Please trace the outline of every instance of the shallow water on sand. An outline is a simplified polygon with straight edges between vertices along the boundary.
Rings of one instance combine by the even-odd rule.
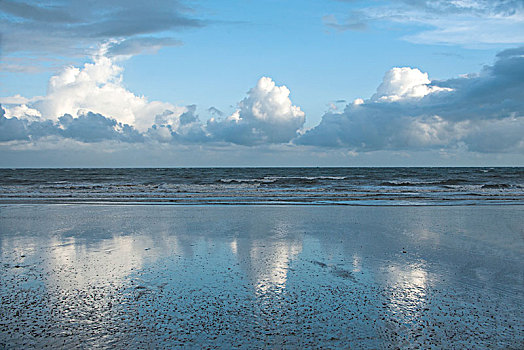
[[[0,205],[0,348],[54,347],[151,348],[180,347],[243,348],[511,348],[524,348],[524,235],[524,206],[437,207],[249,206],[190,206]]]

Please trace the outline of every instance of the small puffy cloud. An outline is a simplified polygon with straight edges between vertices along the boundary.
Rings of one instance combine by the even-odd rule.
[[[524,48],[502,51],[494,65],[485,67],[480,73],[442,81],[430,81],[426,74],[412,68],[395,68],[386,73],[384,79],[373,96],[368,100],[357,99],[354,103],[347,105],[343,113],[330,112],[324,115],[320,124],[295,140],[297,144],[347,148],[357,151],[447,149],[457,148],[465,146],[471,151],[488,153],[524,151]]]
[[[155,117],[155,123],[147,132],[147,134],[150,138],[160,142],[177,142],[181,143],[188,142],[206,142],[208,137],[201,122],[196,114],[196,105],[188,105],[183,113],[179,115],[167,110],[163,113]]]
[[[415,68],[405,67],[395,67],[386,73],[381,84],[379,86],[376,93],[370,98],[375,101],[396,101],[413,98],[420,98],[432,93],[440,91],[450,91],[453,89],[447,88],[443,88],[436,86],[430,86],[431,81],[429,79],[427,73],[423,73],[419,70]]]
[[[216,139],[240,144],[275,143],[286,143],[297,136],[297,132],[303,125],[305,121],[305,113],[298,107],[293,105],[289,97],[290,91],[286,86],[277,86],[270,77],[262,77],[254,88],[248,91],[248,96],[239,102],[237,110],[230,116],[222,120],[210,119],[207,124],[207,129]]]

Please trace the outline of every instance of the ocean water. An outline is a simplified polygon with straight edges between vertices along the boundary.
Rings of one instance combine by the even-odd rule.
[[[192,204],[210,205],[215,204],[254,204],[377,205],[463,205],[524,204],[524,167],[488,168],[194,168],[108,169],[0,169],[0,204],[59,203]]]

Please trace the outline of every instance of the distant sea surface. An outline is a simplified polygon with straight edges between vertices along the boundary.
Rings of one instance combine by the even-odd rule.
[[[351,205],[463,205],[524,204],[524,167],[497,168],[409,168],[177,168],[57,169],[0,169],[0,204],[59,203],[68,204],[72,203],[177,204],[194,204],[207,205],[220,204]]]

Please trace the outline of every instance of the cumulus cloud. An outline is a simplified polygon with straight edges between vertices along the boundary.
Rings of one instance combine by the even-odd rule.
[[[375,1],[359,7],[357,11],[351,9],[348,14],[327,15],[323,18],[325,25],[340,31],[347,30],[362,30],[369,27],[378,27],[385,23],[401,25],[410,25],[412,34],[403,37],[407,41],[426,44],[431,43],[464,45],[463,46],[502,44],[521,44],[524,40],[524,2],[517,0],[415,0],[398,0],[394,1]]]
[[[106,56],[110,44],[102,45],[99,52],[93,57],[93,61],[81,67],[67,67],[58,74],[50,78],[46,95],[29,99],[19,95],[1,98],[5,104],[2,110],[2,126],[0,130],[2,141],[21,140],[34,140],[44,137],[54,136],[73,139],[83,142],[98,142],[104,140],[110,140],[126,142],[142,142],[146,140],[155,140],[161,142],[193,142],[202,141],[207,137],[196,113],[196,105],[183,107],[160,101],[149,101],[146,97],[135,95],[123,86],[122,68],[116,64],[114,59]]]
[[[123,85],[122,68],[107,54],[110,44],[102,46],[99,53],[93,57],[93,61],[85,64],[81,67],[67,67],[58,74],[50,78],[46,95],[29,99],[19,95],[1,98],[6,103],[4,119],[14,119],[6,123],[5,128],[17,126],[26,132],[22,138],[31,139],[47,135],[57,135],[85,142],[93,142],[107,138],[128,142],[141,142],[145,140],[152,140],[164,143],[203,142],[228,142],[247,145],[266,143],[287,143],[295,137],[305,121],[305,113],[298,107],[293,105],[289,97],[290,91],[286,86],[278,86],[268,77],[261,78],[256,85],[238,105],[238,109],[229,117],[223,118],[223,113],[212,106],[206,111],[213,116],[205,125],[201,122],[196,112],[196,104],[183,107],[160,101],[149,101],[145,96],[138,96],[126,89]],[[38,127],[38,133],[32,133]]]
[[[26,99],[19,95],[2,99],[5,103],[10,104],[6,112],[7,117],[15,116],[24,118],[33,117],[39,117],[56,121],[66,113],[76,117],[91,112],[110,117],[120,123],[132,125],[140,131],[145,131],[155,123],[156,116],[168,111],[172,122],[178,126],[174,121],[185,112],[186,108],[159,101],[149,101],[146,97],[136,95],[125,88],[122,83],[122,68],[112,59],[106,56],[108,45],[104,45],[98,54],[94,55],[92,63],[86,63],[82,68],[70,66],[64,69],[58,74],[50,78],[46,96],[30,99]],[[23,102],[23,104],[16,104],[16,102]]]
[[[420,98],[432,93],[440,91],[450,91],[453,89],[434,86],[430,86],[431,81],[430,81],[427,73],[423,73],[419,70],[415,68],[403,67],[395,67],[386,73],[381,84],[379,86],[376,93],[370,98],[375,101],[397,101],[410,98]]]
[[[319,125],[304,131],[305,113],[291,102],[289,89],[285,86],[278,86],[270,77],[262,77],[238,104],[235,113],[225,117],[213,106],[205,111],[211,118],[204,122],[200,121],[196,104],[182,107],[159,101],[150,101],[125,89],[122,83],[122,70],[112,59],[100,54],[81,68],[69,67],[50,79],[47,96],[28,98],[19,95],[0,99],[8,104],[0,110],[0,142],[30,142],[51,138],[70,139],[85,143],[114,142],[129,143],[196,144],[211,147],[227,144],[263,147],[271,145],[304,146],[330,150],[337,148],[351,154],[380,151],[438,151],[467,150],[484,153],[518,153],[524,151],[524,47],[501,51],[492,66],[487,66],[479,73],[446,80],[431,81],[427,73],[408,67],[396,67],[386,73],[375,94],[367,99],[360,98],[346,105],[345,109],[333,108],[324,115]]]
[[[485,67],[480,73],[442,81],[430,81],[427,75],[414,68],[394,68],[385,74],[384,79],[373,96],[367,100],[359,99],[347,105],[343,113],[330,112],[324,115],[320,124],[295,140],[297,144],[314,145],[330,147],[343,147],[358,151],[391,150],[412,150],[467,147],[470,151],[485,152],[516,152],[524,150],[524,48],[502,51],[494,65]]]
[[[156,116],[154,125],[147,131],[147,135],[152,139],[162,142],[204,142],[208,141],[208,136],[204,130],[203,126],[196,114],[196,105],[190,105],[186,107],[186,111],[179,116],[168,110],[161,114]]]
[[[305,121],[305,113],[298,107],[293,105],[289,97],[290,91],[286,86],[277,86],[270,77],[262,77],[254,88],[248,91],[248,96],[239,102],[237,110],[230,116],[222,120],[211,118],[207,124],[207,129],[216,139],[241,144],[250,145],[260,143],[285,143],[297,136],[297,132],[303,125]]]

